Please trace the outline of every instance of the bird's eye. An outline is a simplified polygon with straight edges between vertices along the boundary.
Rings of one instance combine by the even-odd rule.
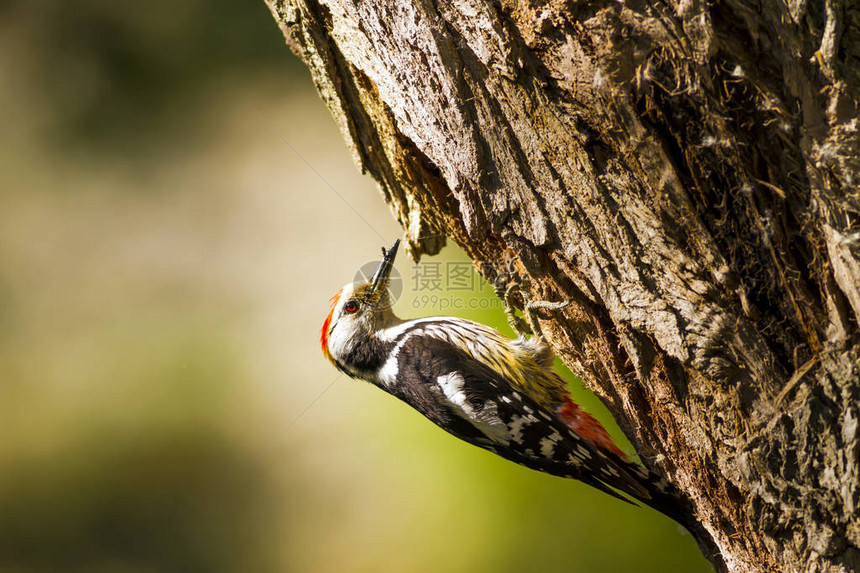
[[[349,313],[353,313],[357,311],[358,309],[358,303],[355,301],[351,300],[346,303],[344,307],[345,311]]]

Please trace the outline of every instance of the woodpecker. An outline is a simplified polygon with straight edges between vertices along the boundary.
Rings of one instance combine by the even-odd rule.
[[[683,524],[687,513],[682,499],[665,479],[628,460],[599,423],[570,399],[564,380],[552,371],[553,352],[540,335],[511,339],[480,323],[453,317],[436,317],[402,320],[393,314],[388,284],[399,245],[399,239],[386,251],[370,281],[347,284],[330,299],[330,310],[321,329],[321,345],[323,353],[337,369],[351,377],[367,381],[408,404],[438,426],[462,440],[527,467],[561,477],[577,479],[615,497],[632,503],[618,491],[657,509]]]

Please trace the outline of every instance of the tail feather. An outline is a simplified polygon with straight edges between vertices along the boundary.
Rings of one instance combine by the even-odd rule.
[[[616,463],[625,469],[627,474],[647,492],[647,496],[632,495],[638,501],[664,514],[688,529],[693,525],[693,518],[692,507],[688,501],[674,485],[667,481],[665,477],[656,474],[642,466],[625,460],[615,459]]]

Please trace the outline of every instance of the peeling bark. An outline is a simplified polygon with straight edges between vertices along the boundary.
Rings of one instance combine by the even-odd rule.
[[[616,2],[447,0],[267,0],[291,47],[309,66],[318,90],[338,121],[359,166],[374,177],[405,230],[413,257],[438,252],[448,236],[465,249],[490,282],[511,267],[530,298],[575,301],[562,316],[543,325],[554,348],[607,404],[650,468],[663,473],[691,498],[701,545],[717,568],[738,571],[860,571],[860,493],[858,423],[860,416],[860,113],[860,6],[847,0],[742,3],[738,1]]]

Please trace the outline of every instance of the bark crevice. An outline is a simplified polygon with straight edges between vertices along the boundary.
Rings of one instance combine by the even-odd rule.
[[[374,177],[405,231],[412,256],[437,253],[448,236],[464,248],[489,282],[510,269],[532,299],[575,300],[557,320],[546,320],[543,328],[557,353],[607,404],[650,468],[665,473],[690,499],[704,550],[718,567],[734,571],[852,571],[860,569],[860,479],[858,475],[860,400],[860,107],[860,10],[849,1],[762,3],[754,11],[741,1],[615,2],[528,2],[476,0],[355,2],[351,0],[267,0],[291,47],[305,62],[362,168]]]

